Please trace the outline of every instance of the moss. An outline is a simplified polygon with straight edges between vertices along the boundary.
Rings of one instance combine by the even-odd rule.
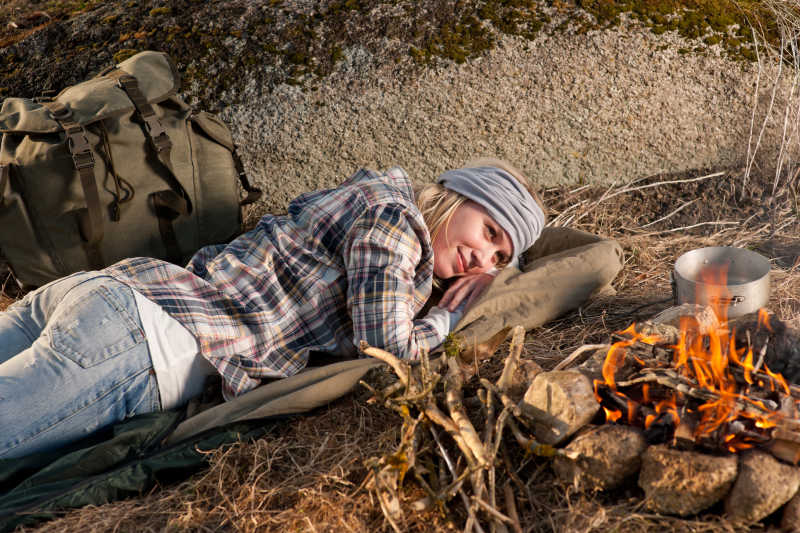
[[[170,7],[161,7],[157,8],[154,8],[149,11],[149,16],[154,17],[164,15],[169,15],[173,12],[172,11]]]
[[[446,357],[458,357],[463,350],[464,349],[464,345],[461,337],[453,333],[449,333],[445,339],[443,345],[443,349]]]
[[[113,55],[114,62],[118,63],[122,62],[136,54],[139,50],[131,49],[122,49],[118,51]]]
[[[594,18],[593,28],[606,28],[618,24],[622,13],[627,13],[650,29],[654,34],[661,34],[667,31],[673,31],[688,39],[703,39],[707,46],[720,44],[728,55],[735,59],[749,58],[751,54],[747,49],[746,43],[750,40],[749,28],[750,20],[766,29],[767,39],[774,45],[778,45],[778,36],[773,25],[769,23],[772,16],[762,0],[576,0],[576,5],[582,8]],[[733,27],[740,39],[728,39],[728,33]],[[705,48],[699,47],[697,53],[705,53]]]

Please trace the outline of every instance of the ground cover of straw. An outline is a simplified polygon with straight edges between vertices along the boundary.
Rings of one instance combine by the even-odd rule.
[[[40,525],[35,531],[81,532],[92,531],[391,531],[376,500],[365,487],[369,472],[364,460],[394,452],[401,421],[396,413],[371,402],[367,389],[361,389],[323,409],[275,425],[264,439],[208,451],[210,467],[181,483],[156,488],[138,498],[68,512],[63,517]],[[740,172],[717,174],[697,172],[679,176],[657,176],[611,187],[550,188],[543,192],[552,221],[616,238],[625,248],[626,266],[614,282],[617,295],[603,297],[544,326],[527,332],[523,356],[550,369],[580,345],[606,341],[611,333],[670,306],[669,272],[676,258],[687,250],[710,245],[737,245],[758,250],[773,261],[770,309],[793,327],[800,328],[800,249],[793,181],[771,196],[772,184],[751,178],[746,187]],[[687,520],[649,513],[642,504],[643,493],[634,483],[613,492],[595,494],[579,492],[555,479],[549,459],[511,452],[505,459],[513,466],[512,484],[523,530],[534,532],[565,531],[744,531],[746,527],[728,522],[713,511]],[[424,495],[410,475],[403,484],[405,522],[400,525],[403,531],[461,531],[466,513],[456,498],[438,510],[413,510],[410,503]],[[508,346],[503,344],[493,357],[481,363],[478,375],[492,379],[499,375]],[[369,378],[372,383],[386,383],[391,374],[379,372]],[[13,298],[8,284],[0,302],[3,309]]]

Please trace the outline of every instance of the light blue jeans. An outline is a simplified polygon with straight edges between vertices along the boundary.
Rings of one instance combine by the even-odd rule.
[[[0,458],[7,459],[57,448],[133,415],[161,410],[159,394],[148,347],[141,325],[134,295],[127,286],[102,273],[90,272],[74,274],[51,283],[29,294],[0,314]]]

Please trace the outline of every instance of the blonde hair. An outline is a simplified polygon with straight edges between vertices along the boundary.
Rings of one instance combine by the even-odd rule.
[[[465,202],[466,198],[460,194],[447,189],[436,183],[429,183],[414,186],[414,191],[416,204],[421,213],[430,233],[431,243],[435,242],[437,234],[444,229],[446,231],[450,221],[457,208]],[[465,164],[463,168],[490,167],[498,168],[509,173],[527,189],[544,213],[545,211],[543,203],[525,175],[515,167],[506,161],[495,158],[484,157],[471,160]],[[501,267],[505,265],[497,265]]]

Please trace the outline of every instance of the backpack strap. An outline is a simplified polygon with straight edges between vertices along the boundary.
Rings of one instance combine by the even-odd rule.
[[[0,207],[3,207],[5,191],[8,185],[10,178],[10,166],[7,164],[0,164]]]
[[[171,189],[152,193],[149,197],[150,204],[159,221],[159,229],[163,243],[166,249],[168,260],[177,264],[182,258],[173,222],[179,216],[186,215],[192,212],[192,206],[189,196],[177,178],[172,165],[171,158],[172,143],[165,129],[159,120],[155,112],[139,87],[138,80],[132,75],[119,69],[115,69],[105,75],[111,78],[116,79],[120,88],[124,90],[134,105],[136,111],[142,122],[144,131],[158,159],[168,172],[167,181]]]
[[[257,201],[262,195],[262,190],[251,185],[249,179],[248,179],[241,159],[235,146],[231,156],[240,182],[247,195],[244,199],[240,200],[239,206],[244,206],[249,205]]]
[[[64,130],[66,137],[66,146],[73,160],[74,167],[79,174],[87,207],[78,211],[78,222],[81,235],[85,242],[85,247],[88,259],[93,268],[99,269],[104,266],[99,246],[103,236],[103,222],[101,206],[94,171],[95,161],[85,129],[78,123],[72,120],[72,111],[58,101],[39,100],[41,104],[49,110],[52,116]]]

